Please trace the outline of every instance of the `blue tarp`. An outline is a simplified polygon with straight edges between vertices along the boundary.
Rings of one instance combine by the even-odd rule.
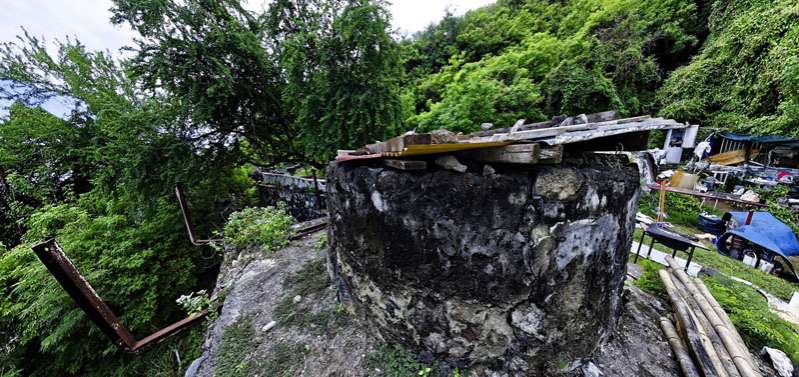
[[[735,141],[746,142],[769,143],[776,143],[783,144],[781,143],[791,144],[799,142],[799,139],[784,136],[776,135],[753,135],[743,134],[728,132],[724,132],[719,135],[726,139]]]
[[[784,257],[791,256],[799,256],[799,241],[791,228],[767,212],[755,212],[750,225],[740,225],[734,229],[730,230],[721,237],[718,243],[721,249],[725,243],[724,241],[732,235],[738,236]],[[749,212],[728,212],[738,224],[744,224]],[[727,250],[721,250],[723,253]]]

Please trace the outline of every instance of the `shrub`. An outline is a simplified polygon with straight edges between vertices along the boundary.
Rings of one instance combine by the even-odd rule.
[[[666,216],[665,221],[677,224],[696,226],[698,223],[698,217],[699,213],[704,211],[717,214],[721,213],[708,207],[702,207],[701,200],[694,197],[675,193],[666,193],[666,199],[665,210]],[[642,196],[639,202],[639,211],[654,218],[657,217],[658,191],[653,191]]]
[[[263,246],[265,252],[269,253],[287,245],[290,235],[290,227],[295,221],[282,204],[277,207],[250,207],[231,214],[227,223],[224,228],[225,243],[240,248]]]
[[[212,306],[212,302],[209,296],[205,290],[202,290],[181,296],[175,302],[190,315],[191,315],[207,310]]]
[[[414,354],[403,348],[383,343],[377,349],[368,355],[367,364],[370,370],[370,376],[373,372],[375,376],[391,377],[400,377],[415,376],[430,370],[428,366],[419,362]]]
[[[85,195],[76,203],[45,207],[35,213],[27,224],[28,230],[21,244],[0,255],[0,329],[11,328],[16,337],[11,355],[23,354],[26,358],[13,363],[25,376],[79,375],[83,376],[142,375],[144,369],[126,369],[122,365],[134,363],[109,341],[59,285],[30,249],[31,245],[54,235],[71,260],[102,297],[120,317],[121,321],[137,336],[142,337],[172,322],[174,318],[182,316],[174,301],[178,296],[195,288],[197,283],[194,272],[198,270],[202,258],[186,241],[179,216],[174,209],[174,203],[159,201],[148,218],[134,220],[109,210],[117,204],[94,195]],[[157,356],[147,352],[145,359]]]
[[[634,283],[635,286],[649,293],[663,297],[666,297],[666,292],[661,280],[659,279],[658,271],[664,267],[664,266],[646,259],[639,258],[638,264],[643,267],[643,273]]]

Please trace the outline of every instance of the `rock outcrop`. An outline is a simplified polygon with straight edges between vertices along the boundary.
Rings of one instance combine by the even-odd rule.
[[[494,166],[490,168],[469,162],[465,173],[435,168],[418,172],[395,171],[374,162],[331,163],[327,172],[328,209],[330,214],[329,269],[341,301],[350,312],[367,321],[384,340],[404,345],[455,365],[513,375],[542,375],[569,370],[596,351],[614,329],[623,307],[621,299],[640,183],[637,168],[616,156],[590,155],[565,161],[562,165],[525,167]]]

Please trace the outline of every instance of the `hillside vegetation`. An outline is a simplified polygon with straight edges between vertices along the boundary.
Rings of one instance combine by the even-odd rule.
[[[114,347],[65,294],[29,249],[31,245],[53,235],[126,325],[140,337],[187,314],[174,302],[179,296],[212,287],[220,258],[187,242],[173,190],[177,183],[185,184],[200,235],[222,229],[230,213],[255,204],[251,174],[254,167],[279,168],[302,164],[321,167],[340,149],[350,149],[412,129],[474,131],[485,121],[504,128],[522,117],[532,122],[563,114],[575,114],[616,109],[623,115],[658,114],[718,128],[799,135],[799,4],[789,0],[504,0],[461,16],[448,16],[409,39],[395,37],[385,2],[374,0],[275,0],[261,13],[248,12],[238,0],[113,0],[111,23],[128,25],[142,36],[123,57],[88,49],[75,39],[47,42],[25,34],[0,46],[0,98],[14,103],[0,122],[0,343],[0,376],[176,376],[199,351],[200,336],[191,331],[138,356],[127,355]],[[76,105],[66,116],[56,117],[38,106],[55,97],[73,99]]]
[[[799,4],[793,1],[627,0],[519,1],[505,0],[461,17],[448,17],[405,43],[405,60],[408,82],[402,94],[407,113],[407,125],[428,129],[443,127],[460,131],[475,131],[483,121],[507,127],[521,117],[531,121],[547,119],[551,116],[618,109],[622,115],[656,114],[718,128],[799,136],[799,17]]]

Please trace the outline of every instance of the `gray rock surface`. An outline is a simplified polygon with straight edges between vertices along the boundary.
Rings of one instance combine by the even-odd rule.
[[[776,371],[777,375],[781,377],[790,377],[794,376],[795,371],[792,362],[784,352],[780,350],[768,347],[762,347],[761,354],[769,360]]]
[[[432,167],[429,171],[407,172],[386,169],[373,162],[330,164],[327,173],[328,207],[331,218],[330,235],[330,270],[340,298],[347,310],[371,325],[382,338],[428,354],[452,364],[499,375],[547,375],[574,370],[610,336],[622,311],[621,295],[639,190],[638,169],[615,156],[594,155],[567,160],[563,165],[514,168],[494,166],[495,174],[483,175],[484,165],[470,166],[465,174]]]
[[[234,375],[244,377],[267,377],[265,366],[275,359],[275,350],[278,345],[293,344],[299,350],[298,357],[289,359],[283,366],[287,376],[318,377],[381,376],[375,369],[367,369],[364,356],[372,353],[381,342],[365,322],[350,320],[338,321],[324,329],[307,326],[287,325],[283,320],[269,328],[275,317],[274,308],[285,300],[293,300],[296,281],[288,281],[295,274],[323,261],[323,252],[318,251],[315,246],[320,233],[310,238],[292,242],[288,248],[268,256],[257,250],[250,250],[240,253],[229,249],[220,277],[217,293],[227,292],[221,314],[208,328],[203,355],[192,363],[185,376],[224,376],[223,359],[231,353],[224,350],[232,348],[238,352],[235,361],[252,368],[243,368]],[[667,342],[663,339],[656,322],[657,318],[670,310],[666,303],[628,284],[625,288],[619,324],[608,340],[589,358],[573,363],[571,371],[561,374],[575,377],[600,375],[618,377],[657,377],[680,376]],[[338,312],[334,289],[324,288],[309,295],[315,299],[297,308],[313,313]],[[249,324],[251,337],[247,347],[232,347],[224,335],[241,323]],[[491,376],[490,372],[477,368],[468,371],[470,377]],[[506,374],[504,376],[524,376],[524,374]],[[310,352],[304,353],[306,343],[310,348]],[[431,342],[442,341],[433,336]],[[434,377],[451,377],[442,374]]]
[[[259,249],[241,251],[227,250],[215,293],[224,297],[224,304],[218,318],[209,324],[202,356],[187,370],[186,377],[258,376],[263,377],[279,375],[294,376],[367,376],[364,358],[371,350],[366,332],[336,312],[335,292],[330,285],[324,267],[323,251],[317,250],[316,244],[323,231],[308,238],[292,242],[289,247],[268,256]],[[298,276],[307,277],[307,271],[313,272],[313,283],[310,288]],[[303,290],[302,302],[294,303],[297,290]],[[280,308],[284,309],[281,317]]]

